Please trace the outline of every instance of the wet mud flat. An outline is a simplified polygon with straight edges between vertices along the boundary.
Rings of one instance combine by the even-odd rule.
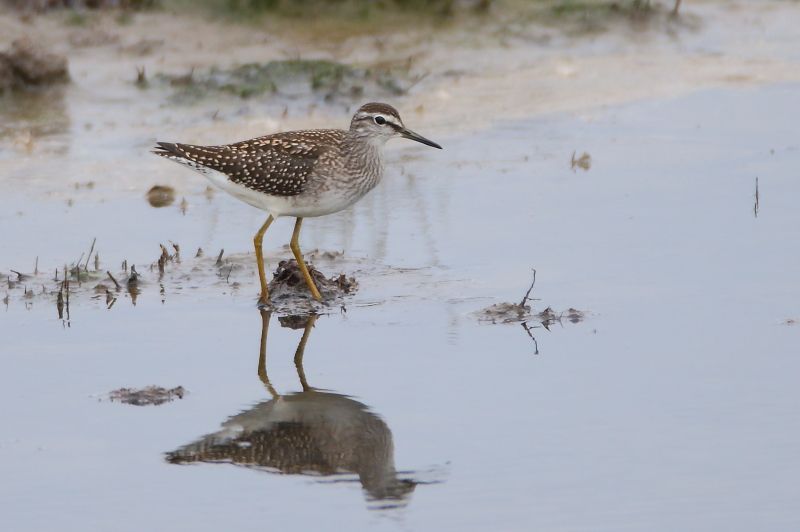
[[[202,178],[177,168],[148,166],[147,121],[112,127],[94,124],[126,149],[90,142],[80,111],[97,110],[68,90],[56,111],[66,128],[36,129],[30,154],[20,138],[0,155],[7,187],[0,197],[0,303],[0,391],[5,429],[0,437],[0,512],[13,530],[46,530],[57,516],[62,530],[160,528],[165,523],[196,530],[263,529],[264,523],[290,530],[323,529],[335,521],[353,529],[529,530],[620,529],[786,530],[798,527],[797,388],[798,288],[791,265],[796,263],[798,141],[791,109],[800,90],[795,83],[719,88],[573,112],[520,116],[440,138],[446,149],[435,156],[403,144],[389,148],[387,179],[351,211],[306,222],[301,248],[325,279],[348,291],[326,309],[258,309],[252,237],[264,215],[208,188]],[[264,241],[268,267],[289,288],[301,286],[288,260],[291,221],[278,220]],[[211,135],[212,104],[205,102],[192,113],[170,110],[178,132]],[[141,407],[105,400],[115,390],[130,398],[163,398],[178,386],[189,393],[171,401]],[[222,128],[259,126],[247,114],[212,122]],[[111,150],[114,167],[86,153],[99,144]],[[446,105],[416,116],[421,121],[448,114]],[[29,169],[31,182],[19,186],[22,169]],[[150,89],[166,102],[171,89]]]

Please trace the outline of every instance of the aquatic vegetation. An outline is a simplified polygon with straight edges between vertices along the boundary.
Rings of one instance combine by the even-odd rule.
[[[609,29],[613,23],[618,22],[640,24],[658,20],[675,20],[679,14],[680,0],[671,3],[667,3],[648,0],[546,0],[535,3],[533,7],[536,17],[540,22],[552,25],[566,25],[567,30],[590,33]]]
[[[248,63],[228,69],[216,68],[200,73],[193,71],[183,75],[158,74],[153,78],[171,86],[175,91],[175,100],[199,99],[209,95],[225,93],[242,98],[247,98],[264,94],[280,94],[293,97],[309,93],[323,96],[327,100],[342,98],[358,99],[366,92],[375,95],[401,95],[413,84],[408,66],[393,67],[364,68],[322,59],[294,59],[272,61],[265,63]]]
[[[261,14],[289,17],[307,17],[311,16],[343,18],[354,17],[364,18],[383,13],[396,13],[400,12],[424,15],[447,16],[464,9],[486,9],[492,0],[475,0],[468,2],[457,2],[453,0],[387,0],[375,1],[353,0],[203,0],[191,3],[191,7],[204,9],[236,18],[248,17]],[[164,6],[183,6],[188,4],[183,0],[163,0]]]

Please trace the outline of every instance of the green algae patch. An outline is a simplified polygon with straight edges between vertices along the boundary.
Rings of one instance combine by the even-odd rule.
[[[283,96],[292,99],[304,96],[322,97],[328,100],[360,98],[364,93],[400,96],[412,85],[407,67],[362,68],[323,59],[274,60],[266,63],[247,63],[228,69],[212,68],[204,72],[191,71],[187,74],[175,76],[164,74],[155,75],[155,79],[172,87],[174,91],[173,98],[180,100],[195,100],[214,95],[225,94],[241,98],[249,98],[264,95]]]

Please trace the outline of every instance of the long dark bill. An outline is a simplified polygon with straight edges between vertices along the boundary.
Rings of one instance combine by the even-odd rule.
[[[442,146],[406,128],[401,128],[399,132],[401,136],[407,139],[413,140],[421,143],[438,149],[442,149]]]

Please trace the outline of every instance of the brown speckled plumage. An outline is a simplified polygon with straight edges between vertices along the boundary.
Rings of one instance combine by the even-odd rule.
[[[440,149],[440,146],[405,128],[395,107],[382,103],[367,103],[359,108],[353,116],[348,130],[322,129],[283,132],[225,145],[203,146],[178,143],[158,142],[154,153],[189,167],[205,175],[219,187],[246,202],[269,212],[276,217],[288,215],[298,217],[321,216],[342,210],[357,201],[378,184],[383,175],[382,148],[388,139],[395,137],[405,137]]]
[[[258,192],[283,197],[294,196],[303,192],[315,167],[324,153],[335,149],[343,142],[346,132],[341,130],[306,130],[268,135],[228,145],[206,146],[159,142],[157,154],[170,159],[178,159],[185,164],[194,163],[202,173],[202,167],[218,171],[227,175],[231,181]]]

